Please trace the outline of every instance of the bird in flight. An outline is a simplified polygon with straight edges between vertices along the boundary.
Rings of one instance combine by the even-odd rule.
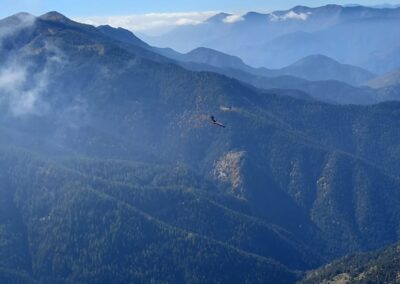
[[[213,115],[211,115],[210,118],[213,124],[224,128],[226,127],[225,125],[219,122],[215,119]]]

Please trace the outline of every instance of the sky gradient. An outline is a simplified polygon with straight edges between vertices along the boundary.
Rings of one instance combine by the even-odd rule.
[[[178,12],[223,11],[231,12],[248,11],[252,10],[259,11],[265,11],[290,8],[297,5],[318,6],[331,3],[340,4],[350,4],[377,5],[385,3],[394,4],[399,4],[400,0],[361,0],[357,1],[351,0],[338,0],[334,1],[316,0],[229,0],[204,0],[200,1],[188,0],[152,0],[148,1],[138,0],[99,0],[95,1],[91,0],[0,0],[0,16],[3,17],[22,11],[29,12],[36,15],[44,13],[47,11],[56,10],[71,17],[98,16],[123,15],[129,14]]]

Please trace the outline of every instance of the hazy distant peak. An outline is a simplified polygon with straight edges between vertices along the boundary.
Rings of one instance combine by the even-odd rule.
[[[329,66],[339,68],[340,66],[344,67],[345,66],[356,68],[360,68],[359,67],[343,64],[332,58],[322,54],[312,54],[314,55],[309,55],[295,62],[291,65],[289,66],[294,67],[309,67],[309,68],[313,67],[317,68],[321,66]],[[367,72],[366,70],[363,71]]]
[[[343,6],[335,4],[328,4],[324,6],[319,7],[321,8],[328,9],[332,10],[343,9]]]
[[[277,14],[286,14],[290,12],[293,12],[298,14],[303,13],[308,14],[321,12],[328,13],[332,13],[337,12],[343,9],[344,9],[344,7],[340,5],[332,4],[328,4],[328,5],[312,8],[307,6],[303,6],[299,5],[294,7],[291,9],[284,11],[277,11],[272,13]]]
[[[280,70],[282,74],[294,76],[313,81],[324,80],[335,80],[345,82],[351,85],[357,85],[372,79],[375,75],[369,71],[359,67],[347,64],[343,64],[327,56],[320,54],[313,54],[305,57],[288,66],[281,69]]]
[[[222,13],[219,13],[213,16],[206,20],[206,22],[210,23],[221,22],[226,18],[230,16],[232,16],[232,14],[227,14],[229,13],[220,12]]]
[[[300,65],[305,63],[312,62],[316,60],[318,60],[318,62],[322,62],[322,61],[326,62],[339,63],[339,62],[325,55],[321,54],[312,54],[314,55],[310,55],[303,58],[294,63],[294,65]]]
[[[203,47],[199,47],[187,53],[188,61],[191,61],[200,63],[207,64],[218,67],[222,67],[237,68],[239,69],[244,67],[245,65],[242,60],[238,57],[226,54],[216,50],[208,48]]]
[[[267,14],[257,13],[259,12],[249,11],[251,12],[247,12],[243,17],[247,20],[253,20],[262,19],[260,18],[265,19],[266,15]]]
[[[209,48],[203,47],[200,47],[196,48],[189,52],[190,53],[198,52],[209,51],[213,51],[217,53],[221,53],[221,52],[214,50],[213,50]]]
[[[238,61],[239,62],[243,63],[243,62],[239,57],[227,54],[214,49],[209,48],[205,47],[200,47],[193,49],[194,50],[188,52],[187,54],[193,55],[197,54],[208,55],[220,56],[225,58],[234,59]]]
[[[25,18],[34,18],[36,17],[31,14],[27,12],[20,12],[11,17],[17,17],[22,18],[20,17]]]
[[[215,55],[222,56],[226,58],[233,59],[237,60],[239,62],[243,63],[243,62],[239,57],[230,55],[227,54],[210,48],[202,47],[198,47],[187,53],[188,54],[194,55],[195,54],[202,54]]]
[[[291,9],[290,10],[290,11],[301,12],[306,12],[311,10],[312,8],[305,6],[300,5],[296,6]]]
[[[6,18],[0,21],[5,22],[6,22],[10,24],[14,24],[16,25],[27,22],[32,22],[36,19],[35,16],[25,12],[22,12],[15,14]]]
[[[346,4],[342,6],[344,7],[358,7],[363,5],[352,3],[354,4]]]
[[[320,6],[322,7],[311,8],[311,10],[318,10],[328,12],[335,12],[340,11],[346,8],[346,7],[340,5],[334,4],[327,4],[329,5]],[[359,7],[365,7],[363,6],[356,6]]]

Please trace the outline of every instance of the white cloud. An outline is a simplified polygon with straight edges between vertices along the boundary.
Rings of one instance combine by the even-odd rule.
[[[4,66],[0,71],[0,90],[1,102],[7,104],[10,108],[12,114],[18,116],[27,113],[33,113],[34,108],[40,90],[44,84],[43,78],[39,78],[39,81],[30,86],[27,85],[28,77],[28,69],[26,65],[21,65],[19,62],[13,61]]]
[[[307,20],[308,16],[310,12],[308,13],[297,13],[293,11],[289,11],[288,13],[283,16],[283,20],[291,19],[300,20]]]
[[[0,30],[0,45],[1,45],[4,38],[32,25],[34,24],[35,18],[34,16],[27,14],[26,14],[21,13],[16,15],[14,20],[13,22],[9,24],[5,24],[1,25]]]
[[[240,15],[230,15],[223,19],[224,24],[225,23],[234,23],[239,22],[244,20],[244,18]]]
[[[14,88],[18,88],[25,80],[26,74],[25,70],[19,68],[15,68],[15,66],[11,66],[10,68],[5,68],[2,70],[0,70],[0,92],[1,90],[9,92],[13,90]]]
[[[5,104],[9,107],[10,112],[15,116],[19,116],[29,114],[44,114],[48,109],[48,104],[42,100],[42,94],[46,92],[48,89],[52,72],[56,68],[60,68],[60,64],[64,64],[65,60],[62,53],[54,46],[47,44],[43,47],[43,52],[47,52],[45,64],[40,72],[33,72],[29,69],[32,67],[29,61],[25,59],[25,56],[29,57],[30,51],[26,50],[20,57],[16,58],[12,56],[0,67],[0,103]]]
[[[29,76],[27,63],[22,60],[18,59],[11,54],[10,58],[6,59],[2,62],[2,66],[0,66],[0,103],[7,104],[14,115],[19,115],[23,113],[31,112],[33,109],[38,97],[38,93],[45,83],[41,78],[32,85],[30,86],[27,85],[27,79]],[[36,18],[28,14],[21,13],[16,15],[16,16],[3,24],[0,28],[0,49],[2,46],[4,39],[17,33],[23,29],[33,25]]]
[[[203,23],[204,21],[217,13],[213,11],[207,12],[198,12],[176,13],[158,13],[136,14],[121,16],[103,16],[83,17],[75,18],[76,21],[97,26],[100,25],[109,25],[115,27],[121,27],[136,32],[141,32],[151,34],[160,34],[177,26],[192,25],[197,25]]]
[[[289,12],[283,15],[277,15],[273,13],[269,14],[270,20],[273,21],[278,21],[295,20],[299,20],[306,21],[311,13],[312,12],[304,13],[297,13],[293,11],[289,11]]]
[[[187,18],[183,18],[179,19],[174,23],[179,26],[190,25],[197,25],[202,23],[203,22],[198,20]]]

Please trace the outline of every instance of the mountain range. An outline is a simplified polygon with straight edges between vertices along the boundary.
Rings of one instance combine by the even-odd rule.
[[[274,77],[288,75],[312,81],[331,80],[341,81],[353,85],[358,85],[374,78],[376,75],[366,70],[359,67],[340,63],[326,56],[318,54],[314,54],[306,57],[290,65],[280,69],[254,68],[244,63],[241,58],[224,53],[213,49],[201,47],[196,48],[185,54],[180,53],[170,48],[159,48],[151,46],[141,40],[131,32],[122,28],[113,28],[109,26],[99,26],[98,29],[108,36],[117,40],[147,49],[165,56],[179,61],[203,64],[223,69],[232,69],[239,70],[256,75]]]
[[[166,34],[156,37],[145,37],[146,41],[153,45],[163,47],[168,46],[182,52],[187,52],[200,46],[214,49],[240,57],[248,64],[260,67],[281,68],[299,60],[304,57],[319,53],[344,63],[359,66],[375,73],[382,73],[390,71],[400,66],[399,52],[400,44],[400,36],[397,28],[400,20],[400,8],[375,8],[359,6],[346,7],[337,5],[327,5],[322,7],[312,8],[301,6],[297,6],[289,10],[272,12],[267,14],[249,12],[242,16],[221,13],[200,24],[180,27]]]
[[[316,55],[310,56],[282,69],[254,68],[244,63],[240,58],[206,48],[198,48],[186,54],[182,54],[170,48],[159,48],[151,46],[137,38],[133,33],[121,28],[115,29],[111,27],[100,26],[99,28],[109,37],[123,42],[142,47],[146,49],[169,58],[186,69],[197,71],[212,71],[236,79],[256,87],[298,97],[308,97],[331,103],[348,104],[370,104],[386,100],[399,100],[398,91],[385,95],[386,91],[379,88],[371,89],[368,85],[364,86],[371,78],[375,78],[374,74],[355,66],[342,64],[323,55]],[[299,92],[292,91],[297,89]],[[293,90],[288,92],[287,89]]]
[[[258,88],[248,82],[226,75],[228,71],[252,79],[268,77],[254,72],[270,72],[246,66],[240,59],[219,55],[214,61],[210,55],[203,59],[204,50],[183,55],[191,60],[173,59],[174,51],[155,48],[133,37],[125,30],[79,24],[56,12],[51,12],[38,17],[20,13],[0,21],[0,95],[0,181],[0,281],[17,283],[106,283],[147,282],[289,283],[301,280],[307,271],[350,253],[375,249],[392,244],[400,239],[400,221],[399,138],[400,102],[388,102],[366,106],[331,104],[319,100],[300,90]],[[371,74],[362,70],[334,63],[338,67],[360,74]],[[220,128],[209,122],[212,114],[227,127]],[[331,81],[350,88],[363,89],[338,81]],[[318,83],[298,78],[311,86]]]

